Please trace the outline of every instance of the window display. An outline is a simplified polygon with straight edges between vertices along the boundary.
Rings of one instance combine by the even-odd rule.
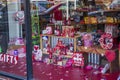
[[[31,0],[29,6],[30,4],[30,13],[26,13],[26,5],[23,5],[25,1],[21,0],[10,0],[6,1],[2,0],[0,3],[0,67],[0,71],[3,71],[12,74],[12,73],[23,78],[25,78],[29,76],[27,72],[31,72],[30,76],[37,80],[41,79],[44,80],[68,80],[66,79],[74,80],[91,79],[93,80],[104,79],[104,78],[109,80],[112,75],[113,80],[119,76],[120,57],[119,46],[119,34],[118,30],[120,25],[120,13],[119,8],[114,6],[119,6],[119,1],[118,0],[111,1],[113,0],[100,1],[102,0],[65,0],[67,1],[59,0]],[[114,75],[111,73],[117,73]],[[96,77],[97,74],[100,77]],[[116,1],[118,2],[117,5]],[[25,25],[30,24],[27,26]],[[108,74],[108,76],[105,75]],[[27,22],[28,19],[28,24]],[[33,75],[32,73],[33,70]]]

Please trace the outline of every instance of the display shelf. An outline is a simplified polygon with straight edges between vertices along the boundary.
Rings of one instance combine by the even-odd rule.
[[[91,15],[102,13],[102,14],[107,13],[120,12],[120,9],[112,9],[108,10],[99,10],[89,11],[88,14]]]
[[[85,8],[81,9],[83,8],[78,8],[75,10],[73,11],[85,12],[89,12],[90,14],[90,12],[94,13],[98,13],[105,12],[105,13],[108,12],[120,12],[120,9],[115,9],[103,10],[92,10],[88,8],[84,9]]]
[[[109,23],[103,22],[101,23],[81,23],[79,24],[85,25],[89,25],[89,24],[93,25],[104,24],[120,24],[120,22]]]
[[[13,50],[11,49],[15,50],[23,47],[26,45],[16,45],[12,44],[14,45],[9,45],[8,48],[8,50]]]
[[[99,10],[91,9],[87,8],[83,9],[85,8],[81,9],[83,8],[79,8],[76,10],[74,10],[78,12],[82,12],[86,15],[84,17],[88,16],[89,17],[102,15],[109,16],[112,12],[113,19],[115,15],[115,17],[118,15],[116,15],[119,11],[120,13],[120,10],[116,9],[104,10],[103,9]],[[82,52],[86,53],[84,55],[85,60],[85,64],[88,64],[88,53],[98,54],[101,55],[105,55],[107,50],[106,50],[100,47],[102,46],[98,45],[100,46],[97,45],[95,46],[89,47],[81,46],[77,46],[77,50],[81,52]],[[114,61],[110,62],[110,72],[114,72],[120,70],[120,53],[118,48],[114,48],[110,49],[110,51],[114,51],[116,54],[115,55],[116,57]],[[109,24],[120,24],[119,20],[116,19],[116,21],[110,22],[105,22],[97,23],[99,22],[93,23],[90,22],[88,23],[83,22],[82,25],[86,25],[84,26],[89,25],[94,25]],[[115,14],[113,14],[114,12]],[[89,21],[91,21],[90,19]],[[78,23],[80,24],[82,23]]]
[[[41,37],[43,36],[48,36],[48,44],[50,44],[51,38],[52,37],[60,38],[69,39],[73,39],[74,41],[73,46],[74,44],[74,51],[78,50],[77,49],[76,44],[77,46],[77,38],[81,37],[79,36],[81,35],[76,35],[73,37],[60,36],[58,36],[51,34],[53,35],[42,34]],[[41,49],[43,49],[43,45],[41,44],[40,45]],[[42,43],[43,39],[42,41],[42,38],[40,38],[40,43]]]
[[[100,55],[105,55],[105,52],[108,50],[102,49],[100,46],[93,46],[93,47],[84,47],[84,46],[77,46],[78,51],[81,51],[86,53],[100,54]],[[120,54],[118,48],[115,48],[115,49],[111,49],[111,51],[114,51],[116,53],[116,57],[115,60],[113,62],[110,62],[110,71],[111,73],[119,70],[119,66],[120,66]],[[86,57],[86,59],[85,60],[87,60],[88,57]],[[85,63],[85,64],[88,64],[88,63]],[[88,55],[87,56],[88,56]],[[87,61],[86,61],[87,62]],[[119,63],[118,63],[119,62]]]
[[[78,8],[75,10],[72,11],[84,12],[89,12],[89,10],[85,9]]]
[[[107,50],[103,49],[99,46],[86,47],[84,46],[77,46],[77,48],[80,52],[81,51],[88,53],[90,52],[90,53],[103,54],[104,55],[106,51]],[[115,49],[111,49],[114,51],[118,51],[118,48],[113,48]]]
[[[84,56],[85,60],[85,65],[88,60],[88,55],[87,53],[99,54],[100,55],[105,55],[105,54],[107,50],[101,48],[99,44],[99,46],[95,45],[97,46],[88,47],[82,46],[77,46],[77,38],[82,37],[79,35],[75,35],[74,37],[58,36],[57,36],[53,34],[49,35],[45,34],[42,34],[41,37],[44,36],[48,36],[48,43],[51,44],[52,44],[51,42],[52,40],[55,41],[51,38],[53,37],[58,38],[62,38],[67,39],[67,38],[75,40],[73,42],[74,48],[74,52],[79,51],[77,52],[81,51],[79,52],[85,52]],[[99,15],[98,16],[102,15],[105,15],[107,17],[109,16],[108,13],[115,13],[114,15],[109,14],[114,17],[115,14],[115,19],[116,17],[116,13],[117,13],[120,12],[120,10],[110,9],[112,10],[104,10],[100,9],[102,10],[97,10],[93,8],[90,9],[89,7],[85,7],[83,8],[78,8],[75,10],[73,10],[71,11],[75,11],[79,13],[83,12],[83,19],[81,21],[86,17],[89,16],[87,17],[94,15],[92,16],[97,16],[96,13],[97,14],[101,14]],[[113,48],[109,50],[116,52],[114,53],[116,53],[116,57],[114,61],[110,62],[110,72],[114,72],[118,70],[119,70],[120,64],[120,53],[118,49],[119,48]],[[114,23],[114,20],[113,22],[111,21],[99,23],[98,24],[96,20],[96,23],[90,23],[86,24],[84,21],[82,24],[83,26],[88,27],[86,26],[90,24],[91,26],[94,25],[109,24],[120,24],[120,22],[116,19]],[[69,55],[65,55],[63,56],[71,58],[73,56]],[[43,39],[41,38],[40,37],[40,42],[43,43]],[[41,49],[43,49],[43,45],[41,43],[40,45]],[[59,54],[55,53],[53,53],[54,55],[59,56]],[[56,25],[54,24],[47,24],[50,25]],[[86,2],[85,6],[88,6]],[[77,23],[80,24],[82,23]],[[49,53],[44,53],[47,54]],[[75,23],[74,25],[76,25]],[[87,30],[86,31],[87,33]]]
[[[62,55],[67,58],[72,58],[72,55]],[[54,54],[53,55],[58,56],[60,55],[56,53],[52,53]],[[48,55],[49,55],[49,53],[45,52],[42,53]]]
[[[51,24],[47,24],[47,26],[61,26],[61,24],[57,24],[49,23]]]
[[[98,13],[105,12],[103,13],[112,12],[120,12],[120,9],[115,9],[103,10],[90,10],[89,8],[87,9],[78,8],[75,10],[72,11],[84,12],[91,12]]]
[[[75,38],[80,37],[80,35],[75,35],[74,37],[62,36],[57,36],[53,34],[48,35],[50,34],[43,34],[40,36],[46,36],[53,37],[66,38],[74,39]]]
[[[104,12],[120,12],[120,9],[111,9],[109,10],[104,10]]]

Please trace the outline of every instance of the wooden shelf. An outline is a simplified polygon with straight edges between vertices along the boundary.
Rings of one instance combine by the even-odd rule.
[[[68,58],[72,58],[72,55],[64,55],[64,57]],[[56,53],[52,53],[54,54],[53,55],[58,56],[60,55]],[[45,52],[42,53],[48,55],[50,54],[46,52]]]
[[[109,10],[98,10],[90,11],[89,10],[88,15],[92,15],[100,13],[107,13],[116,12],[120,12],[120,9],[111,9]]]
[[[42,34],[42,36],[46,36],[53,37],[66,38],[74,39],[75,38],[80,37],[80,35],[76,35],[73,37],[60,36],[57,36],[53,34],[47,35],[49,34]]]
[[[9,45],[8,48],[8,50],[12,50],[13,48],[15,50],[23,47],[24,46],[26,45]]]
[[[82,9],[77,9],[73,11],[85,12],[93,12],[97,13],[104,12],[120,12],[120,9],[116,9],[104,10],[96,10],[84,9],[86,10]]]
[[[94,12],[95,13],[106,12],[104,13],[109,12],[120,12],[120,9],[116,9],[104,10],[97,10],[86,8],[87,9],[82,8],[84,9],[80,8],[78,8],[75,10],[73,11],[85,12]]]
[[[49,26],[62,26],[59,24],[46,24]]]
[[[84,23],[84,24],[82,22],[82,25],[88,25],[89,24],[93,25],[102,24],[120,24],[120,22],[111,23],[105,22],[101,23],[86,23],[88,24]],[[80,24],[81,24],[81,23],[80,22]]]
[[[73,11],[85,12],[88,12],[90,10],[85,9],[87,10],[81,9],[77,9]]]
[[[104,54],[105,55],[106,50],[101,48],[100,46],[95,46],[86,48],[83,46],[77,46],[77,49],[80,51],[88,53],[100,54]],[[119,65],[120,67],[120,53],[117,51],[119,51],[118,48],[114,48],[116,49],[112,49],[110,50],[115,51],[116,55],[116,57],[114,61],[110,62],[110,73],[114,72],[119,70],[120,69]],[[86,55],[85,58],[86,61],[88,59],[88,55],[87,54],[83,54]],[[84,64],[89,64],[87,62]]]
[[[73,43],[74,49],[75,52],[77,49],[76,47],[77,43],[77,38],[81,36],[80,35],[76,35],[73,37],[60,36],[57,36],[52,34],[52,35],[43,34],[39,37],[42,37],[40,39],[40,43],[44,42],[43,41],[42,36],[48,36],[48,44],[50,44],[51,38],[52,37],[63,38],[67,38],[75,40],[74,41]],[[41,43],[40,45],[41,49],[43,49],[43,45]]]
[[[95,46],[89,47],[81,46],[77,46],[77,48],[78,50],[83,52],[90,53],[101,54],[105,54],[106,50],[101,48],[100,46]],[[110,50],[116,51],[119,49],[117,48],[113,49]]]
[[[110,10],[104,10],[104,12],[120,12],[120,9],[114,10],[116,9],[112,9]]]

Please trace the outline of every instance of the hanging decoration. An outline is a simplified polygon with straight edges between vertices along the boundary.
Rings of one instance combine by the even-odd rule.
[[[15,20],[19,22],[21,24],[25,23],[24,22],[24,11],[17,11],[14,15]]]
[[[111,49],[113,46],[113,39],[111,34],[109,33],[104,33],[100,38],[99,40],[100,44],[103,49]]]

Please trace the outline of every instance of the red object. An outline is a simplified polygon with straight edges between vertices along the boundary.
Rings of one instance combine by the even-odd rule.
[[[103,49],[111,49],[113,46],[113,41],[112,34],[108,33],[104,33],[100,38],[99,40],[100,44]]]
[[[57,20],[62,20],[62,10],[56,10],[54,13],[54,19]]]
[[[49,58],[52,59],[52,52],[49,52]]]
[[[34,51],[36,51],[40,48],[39,47],[38,45],[34,45]]]
[[[52,50],[49,44],[47,47],[47,51],[49,54],[49,58],[52,59]]]
[[[116,56],[114,51],[110,50],[106,50],[105,55],[108,61],[111,62],[115,59]]]
[[[76,66],[82,66],[83,68],[84,64],[84,58],[82,52],[75,52],[72,57],[73,61],[73,64]]]
[[[73,27],[72,29],[70,29],[69,37],[70,35],[70,37],[74,37],[74,36],[75,31]]]

